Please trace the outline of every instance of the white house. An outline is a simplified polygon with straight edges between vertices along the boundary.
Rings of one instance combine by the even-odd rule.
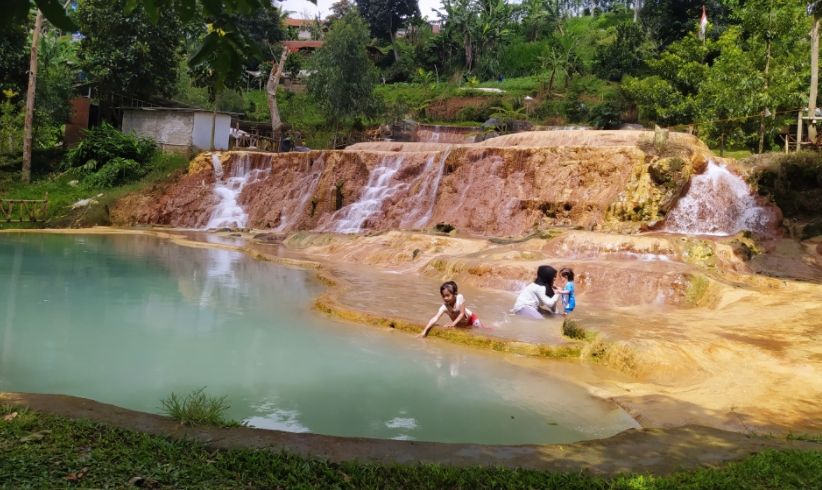
[[[232,113],[217,111],[215,120],[211,111],[201,109],[189,108],[140,107],[140,108],[123,108],[122,132],[150,138],[165,150],[179,151],[206,150],[211,149],[212,122],[214,121],[214,149],[227,150],[229,146],[229,134]]]

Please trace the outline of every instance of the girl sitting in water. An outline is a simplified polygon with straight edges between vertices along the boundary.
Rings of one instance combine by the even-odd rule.
[[[445,328],[458,327],[474,327],[481,328],[482,324],[475,313],[466,308],[464,298],[462,294],[458,294],[458,287],[456,283],[452,281],[447,281],[441,285],[440,292],[443,302],[435,316],[431,318],[425,328],[419,336],[426,337],[430,331],[443,314],[447,313],[451,321]]]
[[[512,312],[518,315],[533,319],[543,319],[544,317],[540,308],[553,312],[557,308],[557,304],[562,296],[554,291],[553,285],[557,272],[552,266],[543,265],[538,267],[536,279],[519,293]]]

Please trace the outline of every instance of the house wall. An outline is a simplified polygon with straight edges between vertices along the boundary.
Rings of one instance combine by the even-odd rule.
[[[90,108],[90,99],[85,97],[76,97],[70,100],[71,110],[69,121],[66,123],[64,131],[64,142],[66,146],[71,147],[75,146],[83,139],[83,130],[88,128]]]
[[[122,132],[150,138],[165,150],[188,151],[191,147],[195,113],[188,112],[153,110],[126,110],[123,115]]]
[[[202,150],[210,150],[212,119],[212,114],[204,112],[196,112],[194,116],[192,143],[195,148]],[[217,114],[214,139],[214,143],[215,149],[223,150],[228,149],[229,141],[229,132],[231,120],[230,116],[226,114]]]

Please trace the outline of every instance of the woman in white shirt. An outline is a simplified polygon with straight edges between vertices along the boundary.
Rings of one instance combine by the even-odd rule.
[[[543,315],[540,310],[541,307],[546,310],[553,312],[558,302],[562,296],[554,292],[553,285],[557,272],[552,266],[543,265],[538,267],[536,280],[524,288],[519,294],[512,310],[512,312],[518,315],[533,319],[544,319]]]

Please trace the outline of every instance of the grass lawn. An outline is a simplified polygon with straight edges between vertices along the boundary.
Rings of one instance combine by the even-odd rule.
[[[355,463],[340,464],[259,450],[211,450],[198,443],[179,441],[109,427],[86,421],[75,421],[8,406],[0,406],[0,488],[127,487],[131,481],[144,487],[220,488],[464,488],[660,489],[687,488],[735,489],[748,488],[820,488],[822,484],[822,451],[768,451],[731,464],[661,477],[645,475],[622,475],[611,478],[594,477],[583,473],[558,473],[490,468],[457,468],[434,465],[382,465]]]

